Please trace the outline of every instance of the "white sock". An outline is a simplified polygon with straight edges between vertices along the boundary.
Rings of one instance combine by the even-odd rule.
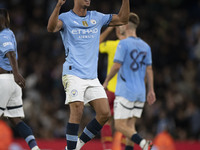
[[[80,150],[83,145],[85,144],[82,140],[78,138],[77,145],[76,146],[76,150]]]
[[[141,148],[145,148],[144,147],[147,141],[144,139],[139,143],[141,144],[139,144]]]
[[[31,149],[32,150],[40,150],[38,146],[36,146]]]

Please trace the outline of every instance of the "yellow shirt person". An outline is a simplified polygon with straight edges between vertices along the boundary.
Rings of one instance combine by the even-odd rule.
[[[111,41],[106,41],[100,44],[100,48],[99,49],[100,53],[107,53],[108,55],[108,59],[107,74],[108,75],[110,71],[113,64],[115,54],[117,47],[118,44],[120,40],[115,40],[113,41],[109,40]],[[110,81],[107,88],[108,88],[109,91],[114,93],[115,91],[117,80],[117,73]]]

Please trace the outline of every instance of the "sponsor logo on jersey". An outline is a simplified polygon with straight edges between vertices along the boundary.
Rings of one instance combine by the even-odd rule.
[[[91,19],[93,20],[89,21],[93,24],[96,24],[96,20]]]
[[[88,25],[87,21],[82,21],[82,24],[86,27],[88,27]]]
[[[13,45],[12,42],[5,42],[4,44],[3,42],[3,47],[5,47],[9,45]]]
[[[72,34],[92,34],[90,33],[94,34],[98,32],[98,29],[96,28],[92,29],[74,29],[72,30]]]

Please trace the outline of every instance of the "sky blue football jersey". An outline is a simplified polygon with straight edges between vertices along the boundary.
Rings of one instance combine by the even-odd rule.
[[[98,61],[99,45],[100,32],[102,27],[108,25],[112,19],[112,15],[110,14],[103,14],[96,11],[87,11],[87,15],[83,17],[81,17],[76,14],[71,10],[69,12],[63,13],[59,15],[59,19],[63,22],[63,26],[60,32],[65,49],[65,56],[66,54],[65,62],[63,65],[63,75],[64,75],[68,74],[77,76],[83,79],[92,79],[97,78],[97,65]]]
[[[16,54],[16,60],[18,56],[17,51],[17,45],[14,33],[9,29],[7,28],[3,30],[0,33],[0,68],[3,68],[4,70],[11,71],[12,69],[11,65],[10,64],[9,60],[6,56],[6,52],[7,53],[10,51],[14,51]]]
[[[152,63],[151,49],[149,45],[141,39],[140,38],[132,37],[127,37],[129,38],[120,41],[117,48],[115,56],[114,61],[122,64],[119,71],[117,81],[117,83],[115,95],[124,97],[125,98],[130,101],[140,101],[144,102],[146,98],[145,82],[144,80],[146,72],[146,66],[151,65]]]

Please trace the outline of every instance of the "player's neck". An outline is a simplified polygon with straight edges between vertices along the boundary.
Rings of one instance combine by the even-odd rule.
[[[137,37],[136,31],[130,30],[127,32],[126,33],[126,37]]]
[[[82,16],[80,17],[85,16],[87,15],[87,8],[83,8],[76,6],[73,8],[73,12],[79,16]]]

